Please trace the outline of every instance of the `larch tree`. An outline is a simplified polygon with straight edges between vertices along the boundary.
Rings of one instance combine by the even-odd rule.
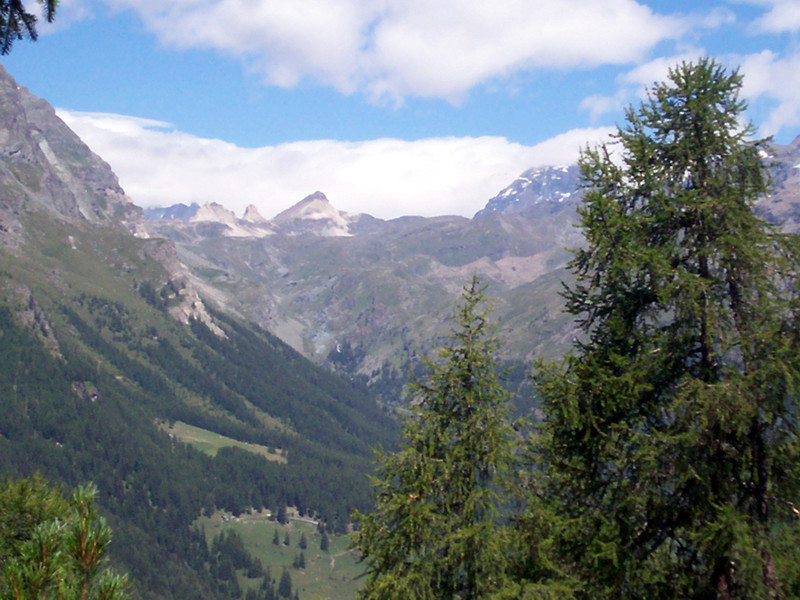
[[[38,33],[36,27],[39,18],[33,13],[28,11],[27,3],[22,0],[0,0],[0,54],[5,55],[10,52],[15,41],[27,38],[33,41],[38,40]],[[42,7],[43,14],[47,22],[54,22],[58,0],[36,0]]]
[[[497,516],[504,480],[512,466],[513,430],[508,423],[507,393],[499,383],[496,369],[497,339],[492,335],[484,304],[484,288],[475,277],[465,289],[456,314],[451,344],[440,349],[438,362],[428,361],[429,376],[414,387],[419,404],[404,425],[405,446],[395,454],[380,454],[374,483],[377,495],[375,512],[367,516],[359,515],[360,527],[353,542],[367,564],[367,580],[359,596],[365,599],[398,599],[435,600],[488,598],[505,586],[506,557],[505,534]]]
[[[539,458],[539,491],[559,517],[555,546],[581,598],[710,599],[798,597],[797,561],[785,559],[789,547],[797,558],[800,473],[798,434],[798,305],[796,240],[780,234],[754,214],[754,202],[769,192],[763,143],[752,141],[753,128],[743,125],[742,77],[708,58],[671,69],[667,81],[654,86],[640,108],[630,108],[612,143],[583,152],[580,163],[585,194],[579,213],[586,246],[575,251],[570,267],[577,279],[565,292],[567,311],[577,316],[580,330],[575,352],[560,365],[540,366],[537,376],[546,421],[533,446]]]

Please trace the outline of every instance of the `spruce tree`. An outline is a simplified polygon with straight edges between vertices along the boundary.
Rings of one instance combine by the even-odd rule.
[[[499,345],[487,321],[483,287],[475,277],[465,289],[456,314],[451,344],[439,350],[439,362],[428,362],[429,376],[415,386],[419,403],[412,417],[404,423],[405,448],[394,454],[379,454],[375,485],[377,496],[375,512],[368,516],[359,515],[360,525],[354,544],[367,564],[367,581],[360,594],[362,598],[469,599],[484,598],[503,587],[505,566],[504,531],[498,524],[498,506],[502,481],[512,466],[512,430],[507,421],[507,394],[497,380],[495,360]]]
[[[280,598],[291,598],[292,594],[292,584],[291,577],[288,571],[284,568],[281,575],[277,589],[277,593]]]
[[[567,311],[579,317],[580,332],[575,353],[558,366],[541,366],[537,377],[546,419],[535,449],[540,459],[538,490],[560,518],[555,544],[582,598],[776,598],[797,593],[797,565],[783,560],[778,546],[797,539],[800,477],[798,443],[797,264],[794,239],[784,238],[753,213],[753,202],[768,192],[768,178],[751,128],[742,126],[741,76],[708,59],[671,69],[667,82],[655,85],[639,109],[630,109],[612,144],[582,153],[581,165],[585,197],[579,212],[586,245],[575,252],[570,266],[577,279],[565,292]]]

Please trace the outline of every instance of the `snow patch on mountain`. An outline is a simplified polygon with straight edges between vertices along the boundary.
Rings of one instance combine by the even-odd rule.
[[[533,205],[545,202],[561,203],[576,199],[581,195],[578,189],[579,171],[576,165],[560,165],[555,166],[532,168],[521,175],[489,201],[484,209],[475,214],[476,218],[493,212],[508,213],[518,212]]]

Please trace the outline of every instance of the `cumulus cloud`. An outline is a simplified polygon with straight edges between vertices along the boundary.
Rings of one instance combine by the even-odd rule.
[[[644,99],[648,90],[657,82],[665,81],[670,69],[684,62],[692,62],[705,55],[702,49],[690,49],[678,55],[660,57],[640,64],[619,76],[616,81],[617,88],[613,96],[593,95],[583,99],[579,108],[588,112],[592,120],[596,120],[606,114],[620,111],[623,107]]]
[[[800,125],[800,53],[796,53],[785,56],[781,56],[769,50],[743,57],[741,61],[741,70],[744,76],[744,82],[742,92],[745,97],[751,100],[762,98],[772,103],[767,120],[761,125],[760,134],[766,136],[777,134],[782,128]]]
[[[659,42],[680,36],[688,25],[681,19],[660,14],[633,0],[496,0],[490,3],[465,0],[224,0],[104,0],[108,5],[137,12],[147,27],[169,46],[211,48],[236,56],[262,74],[266,83],[290,88],[306,78],[346,93],[362,91],[376,99],[389,99],[400,103],[404,97],[437,97],[457,102],[471,89],[488,81],[537,68],[578,68],[609,64],[625,64],[639,60]]]
[[[26,2],[26,8],[35,15],[39,16],[39,20],[37,24],[37,29],[40,34],[46,35],[69,28],[73,24],[91,18],[93,15],[91,8],[84,0],[59,0],[57,9],[56,18],[52,23],[48,23],[44,17],[43,12],[43,7],[36,3],[30,2]]]
[[[434,138],[411,141],[384,139],[356,142],[326,140],[297,142],[258,148],[242,148],[224,141],[201,138],[177,131],[162,122],[117,115],[58,111],[59,116],[97,153],[112,165],[127,193],[141,206],[218,202],[240,215],[248,204],[255,204],[264,216],[272,216],[318,189],[324,192],[338,209],[354,212],[364,212],[384,219],[411,214],[430,216],[448,214],[470,216],[528,167],[571,163],[577,159],[580,148],[606,138],[610,131],[603,128],[573,130],[534,146],[522,146],[500,137]]]
[[[742,97],[752,104],[758,103],[767,114],[767,118],[759,126],[759,136],[770,136],[778,134],[787,129],[800,125],[800,51],[781,54],[770,49],[749,55],[729,54],[718,59],[731,68],[739,68],[743,78]],[[695,62],[706,54],[704,50],[698,48],[689,50],[679,55],[656,58],[638,65],[617,78],[617,89],[613,96],[596,95],[585,98],[580,107],[589,113],[594,120],[605,114],[619,110],[623,106],[641,101],[655,82],[666,81],[669,69],[683,62]]]
[[[758,0],[752,3],[757,5],[766,6],[767,12],[755,21],[754,26],[758,31],[770,33],[790,32],[797,31],[800,27],[800,4],[795,0]]]

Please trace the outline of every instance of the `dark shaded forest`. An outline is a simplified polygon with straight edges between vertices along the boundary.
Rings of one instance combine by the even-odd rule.
[[[24,477],[37,472],[70,488],[90,480],[99,488],[97,503],[115,533],[110,552],[115,563],[131,573],[137,595],[144,597],[230,597],[235,580],[221,576],[219,562],[192,523],[199,516],[220,509],[236,514],[251,508],[277,510],[288,505],[321,520],[330,531],[343,531],[354,508],[365,510],[372,506],[365,475],[371,468],[371,446],[395,444],[394,422],[372,401],[366,391],[310,364],[282,342],[221,314],[215,315],[228,337],[218,337],[197,321],[189,328],[160,332],[120,303],[84,294],[59,307],[65,326],[59,333],[60,357],[47,348],[32,328],[21,326],[7,307],[0,308],[0,453],[3,476]],[[237,448],[222,448],[214,458],[169,437],[155,423],[179,420],[240,440],[280,449],[287,456],[287,464],[279,464]],[[265,427],[259,416],[275,418],[281,426]]]

